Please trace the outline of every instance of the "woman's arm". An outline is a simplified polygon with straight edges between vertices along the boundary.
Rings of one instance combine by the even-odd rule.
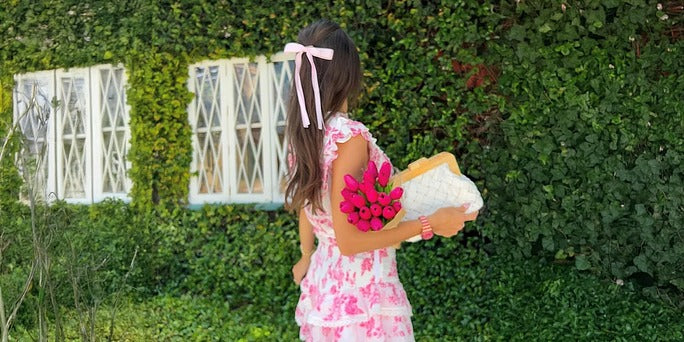
[[[352,255],[381,248],[389,247],[421,233],[422,226],[419,220],[414,220],[401,222],[397,227],[388,230],[361,232],[353,225],[347,222],[346,215],[340,211],[339,206],[343,199],[341,192],[345,185],[344,176],[349,173],[357,179],[361,178],[362,172],[368,161],[368,143],[362,136],[358,135],[346,142],[338,145],[338,157],[332,162],[331,199],[332,219],[338,245],[343,255]],[[458,208],[441,208],[427,218],[435,234],[448,237],[455,235],[463,227],[464,221],[476,219],[477,213],[467,215],[463,213],[467,208],[462,207]]]
[[[299,226],[300,248],[302,255],[299,261],[292,267],[293,279],[298,286],[307,272],[310,264],[310,257],[314,250],[314,239],[313,228],[305,213],[303,207],[299,211]]]
[[[300,250],[303,256],[310,256],[314,249],[314,238],[313,229],[312,225],[306,216],[303,207],[299,211],[299,230],[300,246]]]

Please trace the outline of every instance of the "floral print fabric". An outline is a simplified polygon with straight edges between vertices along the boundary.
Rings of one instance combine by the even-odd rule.
[[[411,319],[411,307],[398,276],[394,248],[385,248],[370,252],[361,253],[351,256],[343,256],[337,245],[332,224],[329,188],[331,164],[337,157],[337,143],[343,143],[355,136],[360,135],[369,142],[369,158],[379,165],[388,160],[386,156],[377,146],[373,137],[362,123],[349,119],[346,115],[337,113],[326,125],[322,165],[323,175],[322,204],[324,209],[315,214],[305,208],[306,215],[312,224],[314,233],[318,241],[318,247],[312,256],[310,267],[305,277],[300,284],[301,294],[294,317],[300,328],[300,339],[307,341],[414,341]]]

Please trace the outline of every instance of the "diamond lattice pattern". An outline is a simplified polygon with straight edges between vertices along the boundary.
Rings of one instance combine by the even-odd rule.
[[[234,111],[235,115],[235,128],[237,140],[236,152],[237,178],[237,193],[242,194],[264,193],[263,160],[262,119],[262,109],[260,105],[261,95],[259,89],[259,80],[258,65],[254,63],[238,63],[233,65],[235,77],[233,77],[235,105]]]
[[[45,194],[48,172],[47,130],[49,118],[51,114],[51,91],[49,83],[45,80],[28,79],[20,81],[17,87],[17,109],[19,124],[24,140],[24,145],[20,155],[18,167],[23,176],[31,179],[29,183],[38,199],[45,199]],[[26,199],[28,194],[22,192],[22,197]]]
[[[85,153],[86,135],[85,121],[86,109],[85,79],[81,77],[64,77],[60,79],[61,84],[60,99],[61,124],[58,128],[61,138],[61,149],[58,156],[61,160],[62,172],[62,193],[64,198],[85,198],[86,180],[86,157]]]
[[[223,148],[221,142],[223,133],[221,128],[220,101],[219,67],[214,65],[209,67],[199,67],[195,69],[194,87],[197,91],[194,105],[195,121],[193,125],[197,139],[197,145],[194,149],[196,165],[199,175],[199,194],[209,194],[222,193],[224,189],[223,168]]]
[[[126,193],[126,150],[128,142],[127,131],[128,114],[125,105],[125,94],[123,84],[124,68],[113,68],[100,70],[100,95],[101,101],[100,112],[101,118],[102,150],[101,161],[103,166],[102,173],[102,193]]]

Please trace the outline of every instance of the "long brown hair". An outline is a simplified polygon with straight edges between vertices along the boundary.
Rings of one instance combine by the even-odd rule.
[[[288,169],[288,184],[285,192],[286,208],[290,210],[298,210],[309,204],[315,212],[323,207],[321,195],[323,173],[321,168],[323,143],[325,131],[318,129],[313,91],[311,81],[311,68],[306,56],[302,56],[300,77],[310,124],[308,128],[303,127],[293,76],[289,96],[286,133],[291,154],[295,163]],[[345,99],[353,103],[360,90],[362,75],[359,56],[353,41],[337,24],[327,20],[320,20],[306,27],[299,32],[297,42],[305,46],[312,45],[316,47],[334,49],[332,61],[313,57],[318,78],[323,116],[325,121],[343,106]]]

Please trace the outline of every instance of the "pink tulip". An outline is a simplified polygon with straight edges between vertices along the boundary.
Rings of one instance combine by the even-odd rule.
[[[376,178],[367,173],[364,173],[363,177],[363,181],[364,183],[373,184],[375,183]]]
[[[378,182],[380,186],[385,187],[387,184],[389,180],[391,172],[391,164],[388,162],[384,162],[381,167],[378,174]]]
[[[378,199],[378,203],[382,206],[384,207],[390,204],[391,200],[390,196],[388,194],[384,193],[379,193]]]
[[[351,198],[351,202],[355,207],[360,208],[365,206],[366,205],[366,201],[363,195],[354,194]]]
[[[372,216],[369,208],[365,206],[364,206],[359,209],[359,217],[364,220],[370,220]]]
[[[344,176],[344,180],[348,189],[353,192],[357,191],[358,189],[359,184],[357,180],[353,177],[350,175],[348,174]]]
[[[375,162],[371,161],[369,161],[367,170],[366,170],[364,174],[364,178],[367,177],[373,180],[373,182],[378,175],[378,170],[376,165]]]
[[[378,217],[382,216],[382,206],[376,203],[370,206],[370,209],[371,213],[374,217]]]
[[[367,232],[370,228],[371,226],[369,221],[365,220],[359,220],[357,224],[356,225],[358,229],[364,232]]]
[[[388,220],[389,220],[393,219],[396,215],[396,213],[395,209],[391,206],[388,206],[383,209],[383,217]]]
[[[370,204],[377,202],[379,194],[378,193],[375,189],[371,188],[365,194],[368,201]]]
[[[371,219],[370,224],[372,230],[377,231],[381,229],[382,229],[383,225],[381,218],[375,217]]]
[[[347,222],[355,225],[359,222],[360,218],[358,212],[353,212],[347,215]]]
[[[343,213],[347,213],[348,214],[354,211],[355,211],[355,209],[354,205],[350,202],[346,201],[342,201],[340,204],[340,209]]]
[[[374,186],[374,181],[369,182],[365,182],[367,181],[365,180],[360,183],[358,188],[363,194],[367,194],[369,191],[373,190]]]
[[[347,188],[344,188],[341,193],[342,193],[343,198],[347,201],[350,201],[353,194],[354,196],[355,192],[352,191]]]
[[[403,194],[403,188],[399,187],[396,187],[391,191],[389,195],[392,200],[396,200],[400,199]]]
[[[395,201],[392,205],[394,209],[397,213],[402,209],[402,205],[400,201]]]

